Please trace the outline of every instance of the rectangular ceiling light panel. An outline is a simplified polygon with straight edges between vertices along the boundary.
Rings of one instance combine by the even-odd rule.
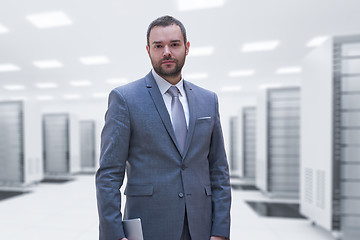
[[[221,88],[221,91],[226,92],[240,92],[242,90],[242,86],[236,85],[238,86],[225,86]]]
[[[46,89],[56,88],[59,86],[55,83],[49,82],[43,82],[41,83],[36,83],[35,86],[39,88]]]
[[[7,28],[4,26],[0,24],[0,35],[1,33],[5,33],[9,32],[8,28]]]
[[[81,80],[79,81],[74,81],[70,82],[70,85],[77,87],[85,86],[89,86],[93,84],[89,81],[85,80]]]
[[[228,74],[229,77],[238,77],[251,76],[255,74],[255,70],[251,69],[246,69],[248,70],[240,70],[230,71]]]
[[[207,46],[203,47],[198,47],[190,48],[189,52],[189,56],[209,56],[213,54],[214,52],[214,47],[210,46]]]
[[[117,85],[120,84],[125,84],[129,82],[126,78],[110,78],[112,79],[108,79],[105,81],[109,84],[113,84]]]
[[[37,27],[42,29],[45,28],[49,28],[67,26],[72,24],[72,21],[64,12],[60,11],[51,11],[53,12],[48,12],[36,14],[32,14],[25,17],[30,22]]]
[[[4,85],[4,89],[12,91],[23,90],[25,89],[25,86],[23,85]]]
[[[65,96],[64,94],[64,99],[69,100],[81,99],[81,96],[77,94],[66,94]]]
[[[42,96],[37,96],[36,99],[42,101],[47,101],[54,100],[54,97],[50,95],[40,95]]]
[[[295,66],[293,67],[288,67],[280,68],[275,72],[278,74],[290,74],[301,73],[302,70],[301,67]]]
[[[244,52],[252,52],[267,51],[271,51],[277,48],[279,44],[279,41],[275,40],[273,41],[267,41],[257,42],[247,43],[242,46],[241,51]]]
[[[222,7],[224,4],[225,0],[178,0],[178,7],[179,11],[185,11],[198,10],[210,8]]]
[[[310,40],[307,44],[306,46],[309,47],[316,47],[322,45],[328,38],[328,36],[317,36],[319,37],[315,37]]]
[[[43,60],[39,61],[34,61],[33,64],[37,67],[41,69],[58,68],[63,67],[63,65],[60,61],[56,60]]]
[[[79,59],[82,64],[87,65],[105,64],[106,64],[110,62],[108,58],[104,56],[92,56],[90,57],[83,57]]]
[[[17,65],[11,64],[0,64],[0,72],[6,72],[19,71],[20,69]]]

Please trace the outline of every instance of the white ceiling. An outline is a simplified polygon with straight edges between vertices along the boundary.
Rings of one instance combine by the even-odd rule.
[[[360,34],[360,0],[225,0],[223,7],[189,11],[179,11],[177,0],[66,0],[0,0],[0,24],[8,28],[9,32],[0,34],[0,64],[11,63],[20,67],[20,71],[8,72],[0,72],[0,99],[23,97],[34,99],[39,96],[49,95],[58,100],[63,100],[65,94],[79,94],[82,99],[93,99],[93,93],[106,93],[117,85],[109,85],[105,80],[115,78],[125,78],[130,81],[140,78],[150,71],[151,67],[145,48],[147,25],[158,16],[169,14],[174,16],[183,22],[187,29],[190,48],[209,46],[214,46],[214,53],[210,56],[188,57],[183,75],[195,73],[207,73],[209,78],[190,81],[220,93],[223,87],[241,86],[243,94],[256,92],[260,84],[300,84],[301,74],[278,75],[274,73],[279,67],[301,66],[301,60],[312,49],[305,46],[312,37],[327,35],[337,35]],[[26,15],[47,12],[50,11],[63,11],[72,19],[73,25],[47,29],[38,29],[26,19]],[[268,52],[246,53],[239,51],[244,43],[279,39],[280,44],[274,51]],[[109,64],[88,66],[80,63],[79,58],[87,56],[106,56],[110,60]],[[63,68],[41,69],[35,67],[32,61],[55,59],[63,63]],[[243,69],[255,69],[254,76],[232,78],[228,77],[228,72]],[[53,82],[59,86],[53,89],[41,89],[36,87],[36,83]],[[77,87],[70,85],[70,81],[87,80],[91,82],[91,86]],[[4,85],[20,85],[26,86],[24,90],[11,91],[4,89]]]

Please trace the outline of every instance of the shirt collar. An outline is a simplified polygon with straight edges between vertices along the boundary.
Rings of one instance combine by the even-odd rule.
[[[159,75],[156,73],[154,69],[152,69],[152,74],[157,84],[162,95],[164,95],[171,86],[174,86],[171,84]],[[175,86],[179,89],[181,96],[185,96],[185,94],[183,84],[184,82],[182,76],[181,79]]]

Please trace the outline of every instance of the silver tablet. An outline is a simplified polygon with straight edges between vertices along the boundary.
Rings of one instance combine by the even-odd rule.
[[[136,218],[136,219],[123,220],[123,226],[126,238],[129,240],[144,240],[143,237],[141,222],[141,220],[140,218]]]

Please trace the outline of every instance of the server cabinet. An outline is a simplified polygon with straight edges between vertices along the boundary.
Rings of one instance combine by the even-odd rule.
[[[302,179],[301,184],[301,212],[314,222],[333,232],[337,238],[348,240],[360,239],[360,124],[360,36],[353,36],[349,37],[340,37],[332,38],[322,46],[310,53],[304,60],[303,98],[302,105],[302,123],[305,127],[302,129],[301,168]]]
[[[230,167],[232,174],[234,171],[235,173],[238,168],[238,147],[237,149],[238,141],[238,118],[235,116],[234,116],[230,118],[230,152],[229,157],[230,163]]]
[[[23,186],[42,180],[43,176],[42,162],[41,127],[41,118],[40,111],[36,105],[31,102],[19,101],[5,101],[0,103],[0,172],[0,186]]]
[[[259,177],[256,181],[257,186],[265,193],[273,197],[282,197],[299,198],[299,182],[300,174],[299,170],[300,126],[299,116],[300,106],[300,87],[287,87],[281,88],[268,89],[261,94],[264,96],[259,98],[260,109],[264,112],[260,114],[257,124],[260,132],[257,137],[257,153],[260,157],[257,157],[257,168],[256,172]]]
[[[239,140],[239,174],[244,182],[251,184],[255,184],[256,168],[255,169],[256,163],[256,106],[248,106],[242,108],[240,112],[239,118],[239,131],[240,135]]]
[[[256,112],[256,108],[254,107],[245,107],[247,108],[243,108],[243,137],[242,135],[243,141],[243,163],[244,169],[243,174],[244,172],[244,178],[249,180],[253,182],[255,181],[255,170],[256,162],[255,164],[256,156],[256,129],[255,122]]]
[[[80,139],[81,155],[80,153],[81,159],[81,171],[91,171],[91,172],[95,171],[96,164],[95,155],[95,121],[89,120],[85,121],[80,121]]]
[[[80,171],[80,156],[79,123],[76,116],[66,113],[61,113],[57,114],[43,114],[43,127],[44,149],[44,172],[46,178],[50,178],[67,177],[72,174]]]

